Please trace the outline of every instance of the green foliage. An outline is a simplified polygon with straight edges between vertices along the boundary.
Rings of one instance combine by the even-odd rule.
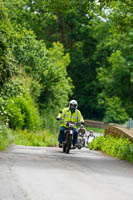
[[[0,125],[0,150],[6,150],[10,143],[11,144],[13,141],[13,136],[11,130],[8,129],[6,125],[2,124],[4,125]]]
[[[47,57],[44,61],[43,53],[41,61],[38,55],[42,49],[37,42],[33,42],[32,36],[31,38],[25,32],[24,37],[24,45],[22,45],[22,52],[16,47],[17,57],[19,59],[25,58],[22,60],[29,62],[24,64],[26,67],[26,71],[30,70],[30,72],[40,80],[36,73],[34,73],[34,69],[36,69],[35,63],[39,63],[41,70],[43,65],[50,72],[46,75],[44,74],[43,76],[42,89],[41,97],[38,101],[45,107],[45,105],[55,105],[59,104],[59,108],[66,104],[68,97],[65,91],[69,92],[69,97],[78,99],[79,104],[80,108],[86,118],[87,117],[96,119],[103,117],[102,113],[102,109],[99,108],[97,101],[97,94],[99,91],[99,85],[96,79],[96,74],[97,60],[93,60],[93,56],[96,46],[97,40],[93,37],[91,21],[93,17],[93,1],[83,0],[85,1],[75,0],[70,1],[68,0],[55,0],[50,2],[46,0],[39,0],[34,2],[34,3],[29,0],[24,1],[22,0],[18,3],[18,1],[14,0],[13,4],[9,0],[5,0],[5,4],[9,9],[9,14],[11,18],[15,28],[17,23],[18,24],[27,29],[33,30],[39,40],[41,39],[45,42],[48,47],[54,47],[53,48],[52,52],[47,52],[50,56],[47,63]],[[73,90],[74,94],[73,97],[70,90],[71,81],[67,79],[66,75],[64,75],[64,69],[58,67],[63,63],[63,62],[69,65],[67,72],[72,79],[75,86]],[[61,46],[57,45],[57,47],[53,46],[53,42],[59,42],[63,44],[65,51],[70,54],[71,64],[68,60],[68,56],[65,62],[63,61],[64,57],[60,55],[60,59],[58,59],[61,50]],[[43,48],[43,52],[45,52],[45,56],[47,56],[46,48]],[[55,74],[55,78],[53,78],[53,69]],[[59,84],[55,84],[58,80],[60,79]],[[60,102],[64,99],[66,99],[66,102]],[[48,62],[49,67],[45,66]],[[52,99],[53,104],[51,104],[51,95]],[[31,69],[30,65],[34,66]],[[52,84],[48,84],[49,81]],[[64,98],[60,98],[61,95]],[[50,54],[53,52],[53,55]],[[46,64],[44,63],[46,60]],[[62,75],[61,70],[63,73]]]
[[[109,55],[107,62],[108,60],[108,66],[102,67],[98,70],[98,77],[97,75],[100,84],[102,88],[102,91],[100,95],[99,93],[99,104],[103,106],[105,109],[105,115],[108,115],[108,113],[112,112],[112,116],[115,109],[116,108],[115,112],[117,116],[116,116],[114,122],[115,122],[118,115],[119,116],[123,113],[124,114],[120,118],[123,118],[122,121],[126,120],[127,116],[133,117],[132,116],[133,105],[132,102],[133,97],[132,93],[133,89],[132,78],[132,65],[133,59],[129,52],[129,46],[130,36],[127,41],[126,37],[125,39],[125,34],[124,34],[120,36],[117,35],[117,44],[118,46],[118,41],[119,43],[122,38],[123,42],[122,44],[120,43],[118,48],[116,45],[116,42],[113,42],[110,37],[110,42],[112,41],[112,42],[113,43],[108,43],[108,45],[113,47],[114,45],[114,49],[120,49],[118,50],[112,50],[115,51]],[[123,110],[118,109],[118,107],[122,108]],[[117,121],[121,121],[118,117]],[[109,103],[109,102],[113,101],[115,102]],[[106,119],[109,117],[105,117]],[[116,102],[116,107],[115,105]]]
[[[60,122],[57,122],[56,118],[59,111],[53,110],[55,111],[51,111],[50,109],[45,109],[42,113],[41,117],[42,117],[43,124],[46,129],[50,130],[51,133],[55,134],[59,132],[60,124]]]
[[[18,130],[14,132],[14,143],[18,145],[33,146],[57,146],[57,135],[55,135],[51,134],[48,130],[46,131],[45,129],[45,131],[34,133],[36,132],[30,132],[26,130],[23,131],[19,130],[18,132]]]
[[[41,122],[39,114],[37,109],[34,104],[32,99],[31,98],[27,93],[24,98],[23,96],[22,96],[10,99],[4,100],[1,97],[0,102],[0,108],[1,112],[2,120],[6,121],[9,123],[9,127],[15,129],[17,128],[22,129],[20,128],[24,129],[26,128],[30,130],[36,130],[41,128]]]
[[[132,27],[127,23],[128,28],[124,32],[124,29],[127,27],[122,25],[124,19],[131,17],[126,15],[123,19],[121,13],[124,17],[125,10],[129,11],[131,8],[131,2],[124,1],[124,3],[120,1],[109,1],[107,4],[107,1],[103,1],[108,8],[109,8],[109,12],[106,13],[105,22],[103,22],[104,26],[102,28],[100,22],[99,26],[102,32],[105,29],[104,36],[101,32],[97,31],[96,37],[101,37],[97,47],[97,51],[94,53],[96,57],[99,53],[99,57],[101,61],[99,64],[99,69],[97,69],[97,76],[101,89],[100,93],[98,94],[98,98],[99,106],[104,109],[104,117],[105,121],[112,120],[112,122],[117,122],[124,121],[128,116],[133,117],[133,108],[132,103],[133,97],[132,92],[133,94],[132,73],[133,70],[132,65],[133,61],[132,52]],[[104,58],[102,61],[100,57]],[[115,101],[112,104],[111,101]],[[125,5],[125,7],[122,6]],[[116,102],[116,107],[115,105]]]
[[[8,80],[10,80],[10,79],[16,71],[16,62],[9,47],[8,42],[10,38],[10,36],[12,32],[12,28],[9,20],[8,17],[7,11],[3,4],[2,0],[0,0],[0,87],[1,85],[0,90],[1,93],[1,89]]]
[[[78,0],[53,0],[55,1],[41,0],[34,1],[28,0],[16,0],[12,1],[8,0],[0,1],[0,55],[2,59],[0,59],[0,86],[1,97],[5,102],[5,97],[8,98],[24,96],[24,91],[28,89],[38,106],[40,111],[44,118],[44,123],[46,127],[55,126],[54,118],[58,110],[63,107],[68,103],[69,98],[76,98],[79,103],[79,108],[85,118],[99,119],[103,119],[108,122],[113,122],[122,123],[127,120],[128,116],[133,117],[133,50],[132,45],[133,37],[132,20],[133,22],[132,11],[132,0],[126,0],[122,1],[117,0],[107,1],[109,0],[98,1],[100,2],[86,0],[82,1]],[[25,72],[26,76],[30,77],[30,83],[27,89],[22,85],[23,80],[20,82],[20,76],[17,80],[13,80],[13,75],[16,71],[16,65],[18,70]],[[17,105],[16,111],[19,120],[18,127],[24,127],[25,121],[25,117],[21,113],[20,109]],[[49,118],[49,122],[45,123],[45,118]],[[75,87],[71,86],[73,81]],[[1,112],[3,112],[3,108],[1,105]],[[8,114],[4,114],[0,117],[5,116]],[[16,117],[15,113],[11,115]],[[8,81],[11,79],[10,84]],[[11,112],[11,109],[7,109]]]
[[[12,99],[7,99],[9,100],[5,101],[4,110],[3,114],[5,114],[5,116],[4,117],[8,119],[9,125],[9,127],[14,129],[18,127],[18,128],[22,128],[24,125],[24,114],[22,114],[20,109],[19,108],[15,103],[14,99],[10,100]]]
[[[14,78],[4,84],[4,86],[1,90],[1,92],[0,96],[6,99],[9,98],[16,97],[24,95],[25,91],[25,89],[24,82],[16,77],[14,77]]]
[[[22,64],[26,74],[32,78],[30,89],[31,89],[31,93],[33,97],[38,103],[41,110],[45,108],[49,107],[52,109],[60,107],[66,104],[68,100],[68,95],[72,93],[72,82],[70,78],[68,77],[66,68],[70,62],[69,54],[64,54],[64,50],[63,45],[58,42],[59,43],[53,43],[53,47],[49,49],[47,49],[44,42],[36,40],[35,36],[32,31],[30,31],[22,30],[20,34],[16,35],[18,36],[18,40],[21,40],[21,45],[18,41],[19,46],[17,45],[14,49],[13,51],[16,58]],[[64,98],[60,98],[61,95]]]
[[[97,150],[101,150],[101,148],[103,145],[104,140],[104,136],[101,136],[97,137],[94,139],[93,140],[89,145],[89,149],[92,150],[92,149]]]
[[[133,145],[129,140],[129,139],[122,136],[118,139],[119,138],[115,138],[109,135],[105,136],[104,138],[104,136],[96,137],[89,145],[89,147],[92,151],[92,149],[97,150],[101,150],[108,154],[109,155],[122,159],[132,161],[133,163]]]
[[[25,98],[23,97],[16,98],[15,101],[16,106],[21,110],[21,114],[24,115],[24,125],[21,127],[24,129],[35,130],[39,130],[41,127],[41,122],[38,110],[37,109],[35,106],[33,101],[31,97],[27,94],[26,93]]]
[[[102,103],[104,102],[104,105],[106,109],[104,117],[104,121],[109,123],[112,122],[123,124],[125,122],[129,119],[129,117],[125,110],[124,106],[123,108],[122,105],[121,100],[117,97],[114,97],[110,98],[104,98],[104,101],[101,102]]]
[[[116,0],[109,1],[106,0],[102,2],[106,2],[107,5],[106,6],[110,9],[112,10],[111,15],[110,14],[109,18],[111,22],[111,30],[114,32],[127,32],[132,26],[133,21],[132,10],[132,0],[126,0],[122,1]]]
[[[42,84],[45,85],[45,88],[43,87],[39,100],[40,98],[40,100],[41,105],[44,101],[45,102],[44,106],[41,107],[46,108],[58,109],[63,106],[67,104],[68,100],[68,95],[72,94],[72,88],[73,88],[72,84],[72,80],[68,77],[67,73],[66,68],[70,61],[69,56],[69,54],[64,55],[64,50],[63,45],[62,45],[59,43],[54,43],[53,46],[53,48],[50,48],[47,55],[47,60],[45,61],[46,65],[46,69],[43,73],[41,81]]]

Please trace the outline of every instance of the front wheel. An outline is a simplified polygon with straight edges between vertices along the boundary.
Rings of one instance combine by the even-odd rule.
[[[66,146],[66,153],[70,153],[69,152],[71,148],[72,140],[72,135],[68,135],[68,138]]]
[[[82,143],[82,147],[85,147],[85,139],[83,137]]]
[[[78,145],[78,149],[81,149],[81,145]]]
[[[63,149],[64,154],[66,151],[66,144],[64,144]]]
[[[78,149],[82,149],[81,148],[82,141],[81,138],[79,139],[78,140]]]

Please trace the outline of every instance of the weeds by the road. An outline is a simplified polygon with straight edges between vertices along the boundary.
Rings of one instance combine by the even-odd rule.
[[[12,131],[5,126],[7,125],[1,125],[0,128],[0,150],[6,150],[6,149],[9,145],[10,144],[13,142],[13,138]]]
[[[44,130],[37,133],[25,130],[24,131],[20,130],[14,132],[14,140],[15,144],[19,145],[32,146],[43,146],[41,147],[48,146],[56,146],[57,144],[57,135],[55,135],[51,133],[47,130]]]
[[[119,158],[124,160],[128,160],[133,162],[133,144],[128,140],[130,139],[123,137],[125,136],[121,136],[121,138],[115,138],[109,135],[105,136],[104,138],[104,136],[96,137],[89,145],[89,149],[92,150],[92,149],[97,150],[101,150],[107,154],[111,156]]]
[[[10,144],[22,145],[29,146],[43,146],[41,147],[48,146],[57,146],[57,134],[53,134],[49,132],[51,131],[45,130],[38,132],[34,132],[26,130],[13,130],[6,127],[8,126],[3,125],[1,126],[0,127],[0,150],[6,150]]]

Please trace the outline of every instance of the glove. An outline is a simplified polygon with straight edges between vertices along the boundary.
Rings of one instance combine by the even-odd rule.
[[[69,126],[69,122],[67,122],[66,125]]]
[[[60,120],[60,118],[56,118],[56,120]]]
[[[80,123],[83,125],[85,125],[85,123],[83,122]]]

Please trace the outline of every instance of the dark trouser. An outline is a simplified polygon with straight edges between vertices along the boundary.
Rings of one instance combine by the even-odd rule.
[[[65,128],[63,125],[60,129],[59,136],[58,135],[58,140],[61,144],[63,140],[63,135]],[[76,128],[74,128],[74,132],[73,145],[77,144],[78,142],[78,133]]]

